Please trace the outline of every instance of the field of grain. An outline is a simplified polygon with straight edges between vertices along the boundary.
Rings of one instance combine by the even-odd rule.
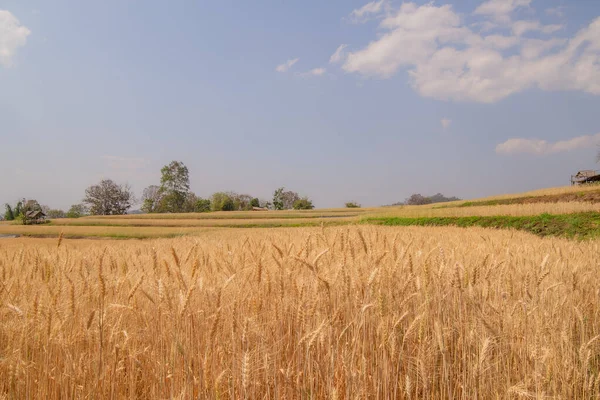
[[[141,241],[13,239],[0,240],[0,396],[11,398],[290,398],[426,398],[437,399],[540,398],[591,399],[600,397],[600,373],[599,242],[544,239],[517,232],[451,228],[397,228],[364,226],[356,227],[211,230],[195,237]]]
[[[438,208],[430,206],[408,206],[389,208],[381,208],[370,212],[364,215],[366,217],[411,217],[415,218],[426,217],[454,217],[477,216],[531,216],[543,214],[569,214],[587,212],[600,212],[600,203],[567,202],[565,203],[544,203],[503,205],[463,207],[442,207],[438,204]]]

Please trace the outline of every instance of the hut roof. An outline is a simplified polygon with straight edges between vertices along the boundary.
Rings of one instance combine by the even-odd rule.
[[[47,215],[40,210],[32,210],[34,211],[30,211],[26,212],[26,217],[28,218],[35,219],[43,217],[44,217]]]
[[[576,173],[575,177],[580,178],[587,178],[592,177],[598,175],[598,172],[593,170],[583,170]]]

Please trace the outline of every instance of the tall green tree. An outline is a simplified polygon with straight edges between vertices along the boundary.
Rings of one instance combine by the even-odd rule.
[[[185,203],[188,196],[190,186],[189,179],[189,171],[183,162],[177,161],[173,161],[161,169],[161,181],[160,192],[162,195],[161,204],[159,208],[161,212],[184,212]]]
[[[5,210],[4,219],[8,221],[12,221],[15,219],[15,215],[12,207],[7,203],[6,205],[5,203]]]

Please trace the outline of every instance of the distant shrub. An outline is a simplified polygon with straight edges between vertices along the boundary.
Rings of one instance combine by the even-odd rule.
[[[294,202],[293,207],[296,210],[309,210],[314,208],[314,206],[311,200],[310,200],[306,197],[299,199]]]
[[[198,200],[197,198],[194,208],[194,212],[202,213],[203,212],[210,212],[211,210],[211,202],[209,199],[205,199],[199,198]]]
[[[350,202],[345,203],[345,207],[348,208],[361,208],[361,205],[359,203],[352,201]]]

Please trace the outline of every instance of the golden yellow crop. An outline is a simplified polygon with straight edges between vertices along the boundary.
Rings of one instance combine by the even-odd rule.
[[[209,230],[196,237],[144,241],[0,239],[0,396],[8,398],[181,398],[324,398],[440,399],[537,398],[590,399],[600,396],[600,280],[597,241],[580,242],[540,238],[517,232],[451,228],[336,227],[326,228]]]

